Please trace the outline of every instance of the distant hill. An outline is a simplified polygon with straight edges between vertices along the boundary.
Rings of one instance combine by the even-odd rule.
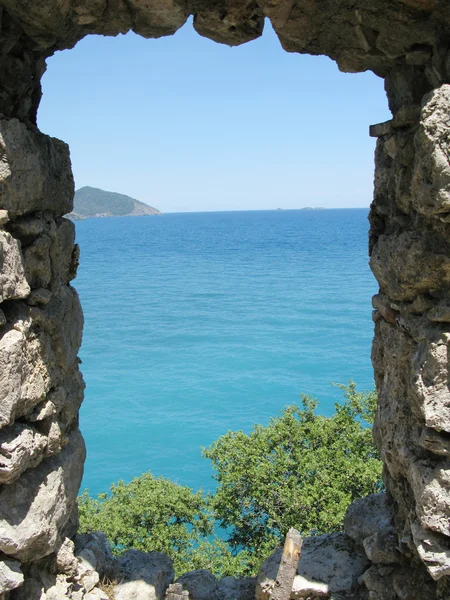
[[[107,191],[87,186],[76,191],[74,201],[74,209],[67,217],[76,220],[94,217],[132,216],[151,215],[158,215],[162,213],[159,210],[126,195]]]

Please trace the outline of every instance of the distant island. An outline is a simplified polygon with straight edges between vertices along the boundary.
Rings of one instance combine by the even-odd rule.
[[[301,207],[303,208],[295,209],[289,209],[279,208],[275,209],[278,211],[291,210],[327,210],[323,207]]]
[[[91,218],[126,216],[158,215],[162,214],[159,210],[126,195],[107,191],[97,188],[85,186],[75,192],[73,211],[66,216],[73,220],[79,220]]]

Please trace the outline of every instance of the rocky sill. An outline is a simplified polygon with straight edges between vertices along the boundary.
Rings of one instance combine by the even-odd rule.
[[[66,538],[56,553],[24,568],[22,573],[20,562],[10,559],[0,562],[0,600],[238,600],[270,600],[281,561],[282,549],[278,548],[264,563],[257,578],[242,578],[226,577],[219,580],[209,571],[199,570],[184,574],[175,581],[172,561],[167,555],[157,552],[146,553],[136,550],[128,550],[118,558],[114,557],[106,537],[103,533],[77,535],[73,541]],[[385,494],[377,494],[354,502],[348,509],[345,521],[345,531],[307,538],[303,542],[302,552],[291,594],[291,600],[317,600],[325,598],[333,600],[389,600],[399,597],[420,597],[404,595],[410,593],[407,588],[418,583],[406,573],[407,566],[398,548],[398,537],[393,527],[393,512]],[[400,596],[392,596],[392,590],[396,585],[399,590]]]

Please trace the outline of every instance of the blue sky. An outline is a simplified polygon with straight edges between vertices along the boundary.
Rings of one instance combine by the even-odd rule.
[[[199,37],[189,21],[175,36],[147,41],[132,34],[111,38],[91,36],[83,40],[72,50],[58,53],[48,60],[48,69],[43,81],[43,98],[38,117],[41,130],[69,143],[77,188],[87,185],[127,194],[156,207],[164,212],[296,208],[307,206],[340,207],[363,207],[369,205],[372,197],[374,140],[368,137],[368,125],[390,118],[382,80],[370,73],[343,75],[329,58],[285,53],[268,22],[263,37],[240,47],[230,48]]]

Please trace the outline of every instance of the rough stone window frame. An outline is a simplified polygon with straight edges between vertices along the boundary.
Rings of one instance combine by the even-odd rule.
[[[449,598],[450,582],[450,399],[448,365],[450,330],[450,4],[445,0],[263,0],[258,2],[239,0],[95,0],[0,0],[0,545],[3,563],[28,573],[32,563],[59,550],[64,539],[75,534],[77,497],[86,450],[77,423],[84,385],[79,371],[77,354],[81,340],[82,314],[77,295],[70,283],[76,273],[78,254],[72,224],[62,217],[72,209],[74,186],[67,144],[38,132],[36,121],[45,62],[55,51],[70,48],[88,34],[116,35],[132,30],[147,38],[174,34],[192,14],[197,32],[222,44],[237,45],[261,36],[264,19],[269,18],[286,52],[329,55],[345,73],[369,70],[384,78],[392,120],[371,127],[371,135],[377,137],[374,200],[371,207],[369,244],[372,269],[381,289],[373,299],[375,330],[372,356],[379,401],[374,433],[383,460],[387,502],[394,512],[396,559],[389,558],[389,568],[373,550],[373,535],[384,529],[380,522],[363,541],[372,564],[363,578],[372,598]],[[12,588],[2,587],[0,597]]]

